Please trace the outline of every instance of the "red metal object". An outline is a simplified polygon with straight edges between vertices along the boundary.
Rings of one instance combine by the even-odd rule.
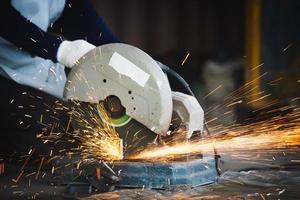
[[[96,180],[100,180],[101,176],[101,170],[98,166],[95,171],[96,175]]]
[[[5,164],[3,159],[0,159],[0,175],[3,175],[5,172]]]

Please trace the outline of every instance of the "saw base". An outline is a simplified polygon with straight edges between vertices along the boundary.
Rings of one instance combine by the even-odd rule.
[[[215,159],[213,156],[202,157],[202,155],[197,155],[195,156],[187,156],[166,161],[149,161],[145,160],[127,161],[126,160],[120,161],[116,161],[108,165],[117,173],[120,172],[121,181],[115,186],[122,188],[140,188],[163,189],[167,189],[165,190],[176,188],[181,186],[186,187],[194,187],[209,184],[215,182],[217,176],[218,176]],[[80,155],[73,155],[72,158],[56,159],[53,164],[56,166],[64,166],[58,170],[55,170],[56,177],[60,177],[60,183],[67,183],[73,181],[74,177],[78,177],[79,171],[83,170],[89,174],[93,174],[98,165],[97,162],[88,164],[81,165],[79,170],[76,165],[80,159]],[[66,167],[68,163],[76,163],[67,167]]]
[[[171,161],[124,161],[114,162],[113,167],[114,171],[118,171],[121,170],[121,180],[117,186],[125,188],[141,188],[164,189],[168,189],[177,186],[186,186],[193,187],[208,184],[214,182],[216,177],[218,176],[216,169],[214,157],[203,157],[199,156],[198,158],[181,158],[181,160]]]

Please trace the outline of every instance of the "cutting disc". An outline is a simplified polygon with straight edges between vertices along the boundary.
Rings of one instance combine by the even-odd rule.
[[[80,59],[77,65],[73,67],[69,75],[65,88],[64,95],[65,99],[75,102],[80,102],[76,109],[81,112],[80,118],[84,118],[84,120],[93,122],[95,117],[115,129],[123,141],[123,146],[124,156],[134,153],[145,148],[148,144],[153,142],[158,135],[166,135],[171,121],[173,107],[171,90],[168,79],[154,59],[136,47],[124,44],[109,44],[98,47],[88,53]],[[74,127],[84,134],[85,125],[78,124],[80,119],[72,121]],[[92,125],[97,127],[97,124]]]

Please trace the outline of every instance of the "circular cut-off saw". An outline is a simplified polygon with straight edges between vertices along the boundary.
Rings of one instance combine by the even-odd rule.
[[[69,74],[64,93],[64,98],[76,102],[80,102],[80,112],[82,112],[82,120],[86,121],[93,116],[91,121],[95,121],[95,116],[108,125],[114,127],[120,138],[125,158],[130,155],[138,151],[142,150],[150,144],[157,140],[159,136],[165,136],[170,135],[175,128],[185,130],[180,132],[187,139],[191,137],[194,132],[202,132],[204,124],[204,115],[203,110],[194,96],[172,91],[166,73],[167,66],[163,66],[141,50],[135,47],[125,44],[118,43],[104,45],[96,48],[84,55],[72,69]],[[76,119],[73,124],[75,129],[84,129]]]

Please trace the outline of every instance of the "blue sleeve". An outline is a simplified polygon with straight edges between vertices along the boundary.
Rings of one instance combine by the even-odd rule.
[[[0,36],[9,41],[15,45],[19,48],[27,51],[33,56],[39,56],[44,58],[54,60],[52,61],[57,62],[57,57],[56,59],[57,51],[59,46],[62,41],[56,36],[49,33],[43,31],[39,27],[32,23],[24,17],[11,5],[10,0],[0,0],[0,21],[1,25],[0,30]]]
[[[52,28],[55,32],[61,34],[69,40],[84,39],[88,41],[88,42],[97,46],[104,44],[111,43],[115,43],[119,42],[118,37],[117,39],[109,29],[100,16],[98,15],[90,1],[91,0],[67,0],[62,16],[54,24]]]

